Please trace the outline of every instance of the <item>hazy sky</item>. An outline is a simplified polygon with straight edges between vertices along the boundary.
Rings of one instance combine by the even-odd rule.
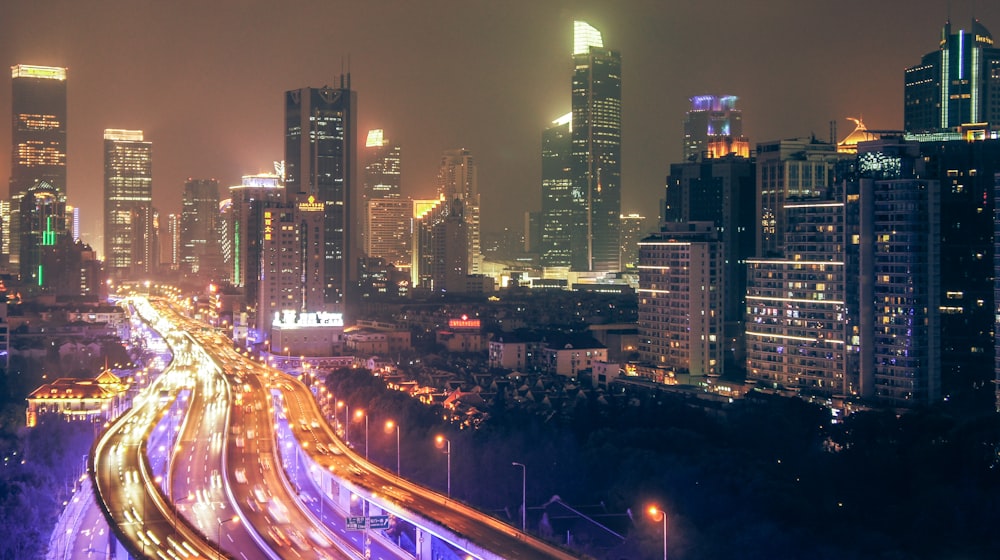
[[[403,194],[430,197],[441,151],[465,146],[478,158],[484,233],[521,223],[523,212],[540,208],[540,134],[550,121],[569,110],[573,19],[584,19],[603,32],[605,45],[623,53],[623,209],[655,217],[669,163],[680,160],[683,117],[692,94],[737,94],[750,142],[813,134],[828,140],[830,120],[837,120],[841,138],[853,129],[846,116],[862,116],[870,129],[901,129],[903,70],[935,47],[949,8],[954,25],[967,29],[974,14],[1000,38],[1000,2],[993,0],[630,0],[608,1],[529,0],[200,0],[0,0],[0,62],[8,66],[20,63],[68,67],[69,202],[82,208],[84,239],[96,245],[101,228],[104,128],[142,129],[153,143],[154,201],[161,214],[179,211],[184,179],[215,177],[223,186],[236,185],[243,174],[269,170],[283,155],[283,91],[335,84],[349,58],[353,89],[358,93],[359,147],[368,128],[381,128],[403,148]],[[0,86],[0,111],[10,115],[10,84]],[[0,132],[0,152],[10,154],[10,134]],[[0,158],[0,176],[9,177],[9,157]]]

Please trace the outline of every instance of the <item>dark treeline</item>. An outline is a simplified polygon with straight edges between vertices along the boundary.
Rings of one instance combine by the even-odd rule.
[[[489,420],[476,431],[449,425],[441,408],[426,406],[400,392],[386,389],[383,381],[364,370],[343,369],[332,373],[326,382],[335,399],[346,401],[353,410],[364,407],[369,416],[369,456],[392,471],[396,463],[396,433],[383,430],[386,419],[400,423],[402,475],[443,492],[446,484],[446,457],[434,444],[434,435],[443,434],[452,441],[452,496],[517,525],[521,495],[521,471],[510,464],[515,461],[526,464],[529,512],[556,494],[571,505],[603,503],[611,514],[618,513],[628,537],[614,550],[583,550],[598,558],[659,558],[662,554],[662,524],[645,516],[644,507],[654,502],[668,511],[668,555],[674,559],[791,558],[829,559],[1000,558],[1000,534],[994,528],[1000,516],[1000,418],[996,415],[969,416],[946,409],[925,409],[902,415],[877,411],[857,413],[834,425],[827,410],[800,400],[760,395],[714,409],[690,398],[659,392],[611,397],[594,395],[579,399],[566,414],[545,417],[493,402]],[[354,420],[349,429],[354,449],[364,450],[364,422]]]

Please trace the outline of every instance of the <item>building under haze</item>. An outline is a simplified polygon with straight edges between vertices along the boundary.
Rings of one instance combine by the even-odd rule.
[[[975,18],[969,31],[962,29],[954,31],[949,20],[942,28],[937,49],[924,55],[919,64],[906,69],[904,75],[904,130],[909,133],[930,133],[956,130],[967,124],[986,136],[996,136],[1000,131],[1000,53],[990,32]]]
[[[438,174],[438,195],[446,201],[447,215],[452,216],[460,215],[465,224],[464,233],[467,245],[467,261],[464,267],[465,274],[481,274],[483,258],[481,248],[480,212],[481,206],[476,162],[467,149],[447,150],[442,156]],[[453,201],[461,201],[460,205],[455,205]]]
[[[731,95],[718,96],[712,95],[699,95],[690,98],[691,108],[687,113],[684,123],[683,161],[696,161],[702,158],[718,158],[733,153],[743,157],[749,157],[749,142],[742,134],[742,111],[736,108],[737,96]]]
[[[365,249],[366,254],[372,258],[379,258],[401,270],[409,270],[411,263],[412,238],[411,223],[413,204],[410,198],[376,198],[368,201],[367,208],[367,220],[368,232]]]
[[[272,173],[263,173],[243,176],[240,185],[230,187],[231,209],[231,228],[232,264],[231,281],[234,287],[243,288],[245,310],[251,312],[257,307],[261,269],[261,260],[264,237],[265,210],[279,208],[285,199],[285,190],[280,181],[280,176]]]
[[[359,214],[362,247],[369,248],[370,227],[368,206],[371,201],[385,199],[399,199],[401,195],[401,147],[388,141],[382,129],[373,129],[368,132],[364,150],[364,164]],[[366,252],[368,256],[381,256]]]
[[[182,197],[180,262],[182,271],[186,274],[208,281],[219,281],[222,275],[223,261],[221,247],[219,182],[215,179],[189,179],[185,183]]]
[[[541,206],[541,236],[539,248],[541,266],[548,269],[561,268],[568,270],[572,263],[572,236],[575,229],[573,220],[575,216],[573,191],[571,122],[573,113],[569,113],[552,122],[542,135]]]
[[[619,230],[621,207],[621,124],[622,107],[621,54],[604,46],[601,32],[584,22],[577,20],[574,24],[574,38],[572,87],[571,162],[573,180],[572,193],[574,208],[572,243],[572,268],[577,271],[593,271],[602,272],[619,270]]]
[[[341,76],[339,87],[305,88],[285,92],[285,176],[286,198],[291,201],[311,196],[324,207],[323,237],[324,249],[324,303],[328,311],[343,311],[348,285],[356,279],[356,266],[357,250],[360,246],[354,215],[357,211],[354,178],[356,162],[357,104],[356,93],[350,89],[350,75]]]
[[[66,197],[62,190],[44,181],[40,181],[17,196],[19,211],[20,258],[19,269],[21,282],[25,289],[31,292],[48,291],[51,276],[60,275],[63,271],[47,269],[43,266],[43,257],[48,250],[69,238],[69,232],[66,211]]]
[[[104,134],[104,248],[105,268],[109,276],[124,278],[136,278],[152,274],[158,262],[156,234],[154,227],[154,213],[152,205],[152,142],[144,140],[143,130],[105,129]]]
[[[12,67],[12,113],[11,162],[8,199],[10,216],[3,223],[3,237],[11,265],[20,262],[20,204],[18,200],[28,189],[43,182],[65,195],[67,191],[67,91],[66,68],[19,64]]]

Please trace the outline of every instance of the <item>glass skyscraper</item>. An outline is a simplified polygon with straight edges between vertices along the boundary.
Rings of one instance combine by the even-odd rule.
[[[104,133],[105,156],[104,163],[104,257],[108,274],[128,277],[152,273],[158,263],[157,246],[153,224],[152,191],[151,141],[144,141],[143,130],[106,129]]]
[[[619,237],[621,205],[621,57],[619,52],[604,47],[601,32],[584,22],[577,20],[574,24],[574,40],[572,90],[572,193],[574,208],[574,231],[572,237],[572,269],[579,271],[616,271],[620,268],[619,257]]]

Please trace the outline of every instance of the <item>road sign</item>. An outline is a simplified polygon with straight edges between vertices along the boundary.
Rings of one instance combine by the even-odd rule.
[[[369,516],[369,529],[389,529],[389,516],[385,515],[379,516]]]
[[[357,530],[355,531],[365,530],[366,524],[366,517],[362,516],[347,516],[345,522],[346,530]]]

